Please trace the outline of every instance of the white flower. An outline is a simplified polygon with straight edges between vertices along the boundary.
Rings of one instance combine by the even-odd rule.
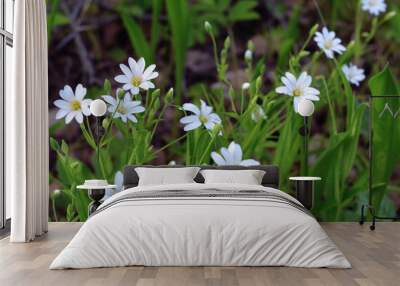
[[[361,6],[362,4],[362,10],[367,11],[371,14],[377,16],[381,13],[385,12],[387,7],[387,6],[384,0],[362,0]]]
[[[236,142],[231,142],[227,148],[224,147],[220,149],[221,155],[220,154],[216,152],[212,152],[211,155],[212,158],[217,165],[237,165],[248,166],[259,165],[261,164],[257,161],[252,159],[242,160],[242,156],[243,156],[241,147],[240,145],[235,143]]]
[[[333,59],[334,57],[334,52],[340,54],[347,49],[341,44],[341,39],[337,38],[336,37],[335,32],[331,31],[330,31],[325,27],[324,27],[321,34],[321,32],[317,32],[315,37],[314,38],[314,39],[317,44],[324,52],[327,57]]]
[[[351,64],[347,65],[346,64],[342,66],[342,70],[346,77],[349,82],[357,86],[359,86],[359,83],[365,79],[364,69],[361,69],[359,68],[355,65]]]
[[[78,84],[75,89],[75,93],[69,85],[64,86],[64,88],[59,91],[59,94],[62,99],[56,100],[53,104],[59,108],[59,110],[56,115],[56,119],[60,119],[64,117],[67,124],[71,122],[74,118],[79,124],[83,123],[83,115],[87,116],[91,115],[89,107],[92,100],[90,99],[84,99],[87,91],[82,85],[83,84]]]
[[[266,120],[267,118],[263,109],[260,105],[257,104],[251,114],[251,119],[256,122],[259,122],[261,120]]]
[[[204,27],[205,29],[208,33],[212,31],[212,27],[210,23],[207,21],[204,22]]]
[[[252,60],[252,51],[249,49],[248,48],[245,52],[244,56],[245,60],[249,61]]]
[[[242,84],[242,90],[248,90],[250,87],[250,83],[246,82]]]
[[[122,191],[123,189],[123,174],[121,171],[117,171],[115,174],[114,181],[114,185],[116,185],[117,186],[113,189],[106,189],[104,199],[105,200],[107,199],[118,192]]]
[[[281,80],[284,85],[276,88],[276,92],[281,94],[285,94],[294,97],[294,108],[297,113],[298,111],[298,104],[301,99],[307,99],[313,101],[318,101],[319,97],[318,96],[320,92],[317,89],[310,87],[312,81],[312,77],[307,74],[307,72],[302,72],[298,79],[293,75],[289,72],[285,72],[285,76],[281,77]]]
[[[195,115],[189,115],[184,117],[180,119],[180,123],[185,124],[184,131],[188,131],[193,130],[203,125],[206,129],[211,130],[215,127],[214,126],[221,123],[221,119],[216,113],[212,113],[213,108],[209,106],[201,99],[201,105],[200,109],[195,105],[191,103],[187,103],[183,104],[183,109],[191,112]]]
[[[109,95],[101,96],[109,104],[108,111],[112,114],[114,114],[113,118],[120,118],[125,124],[128,119],[137,124],[137,119],[134,114],[137,113],[141,113],[145,111],[145,108],[142,106],[140,101],[133,101],[130,94],[126,93],[123,100],[117,99]],[[117,97],[119,93],[117,89]]]
[[[123,64],[120,64],[120,68],[124,74],[116,76],[115,79],[118,82],[124,84],[123,87],[124,90],[129,91],[134,95],[139,93],[139,88],[146,90],[150,89],[155,87],[153,83],[149,81],[158,77],[158,72],[154,72],[156,65],[153,64],[145,69],[145,61],[142,57],[136,62],[131,56],[128,60],[129,67]]]

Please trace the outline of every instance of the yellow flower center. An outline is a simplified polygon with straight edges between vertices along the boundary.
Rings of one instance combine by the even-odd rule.
[[[131,80],[131,84],[135,87],[139,87],[140,83],[141,85],[142,78],[139,76],[133,76]]]
[[[199,118],[200,122],[204,124],[206,124],[208,122],[208,118],[206,116],[202,115],[200,115]]]
[[[331,49],[333,46],[333,44],[331,40],[326,40],[324,44],[325,49]]]
[[[121,105],[117,108],[117,112],[121,114],[126,114],[127,111],[125,107]]]
[[[79,111],[81,109],[81,105],[80,101],[76,100],[72,100],[70,104],[72,111]]]
[[[295,97],[301,96],[301,90],[299,88],[296,88],[295,90],[294,88],[293,95]]]

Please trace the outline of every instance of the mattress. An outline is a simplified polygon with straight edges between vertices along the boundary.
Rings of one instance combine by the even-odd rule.
[[[141,265],[148,266],[276,266],[311,267],[350,268],[350,263],[327,235],[316,220],[297,200],[285,193],[276,189],[262,186],[233,184],[194,184],[183,184],[134,187],[119,193],[106,200],[99,208],[84,224],[72,240],[50,265],[50,269],[110,267]]]

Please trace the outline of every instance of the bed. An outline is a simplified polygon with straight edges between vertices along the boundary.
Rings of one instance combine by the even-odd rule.
[[[215,167],[211,166],[200,166],[201,170],[218,168],[218,169],[241,170],[256,169],[265,171],[260,185],[251,185],[231,183],[222,184],[218,183],[206,184],[200,172],[195,178],[195,183],[142,186],[138,186],[139,177],[135,170],[136,166],[127,166],[124,171],[124,190],[106,200],[84,224],[72,240],[50,265],[50,269],[112,267],[136,265],[153,266],[272,266],[350,268],[350,264],[343,254],[330,239],[310,212],[291,196],[279,190],[279,174],[277,166],[256,166],[252,167],[232,166]]]

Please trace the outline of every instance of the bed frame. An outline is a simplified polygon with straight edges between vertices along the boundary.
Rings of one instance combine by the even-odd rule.
[[[203,170],[207,169],[230,170],[262,170],[266,172],[262,180],[262,185],[266,187],[270,187],[274,188],[279,189],[279,168],[274,165],[267,165],[251,166],[247,167],[243,166],[217,166],[201,165],[203,166],[196,166],[199,167]],[[124,168],[123,177],[123,181],[124,189],[135,187],[138,185],[139,177],[135,170],[136,167],[161,168],[181,168],[186,166],[176,165],[163,165],[159,166],[147,165],[129,165]],[[193,179],[198,183],[204,183],[204,179],[200,173]]]

